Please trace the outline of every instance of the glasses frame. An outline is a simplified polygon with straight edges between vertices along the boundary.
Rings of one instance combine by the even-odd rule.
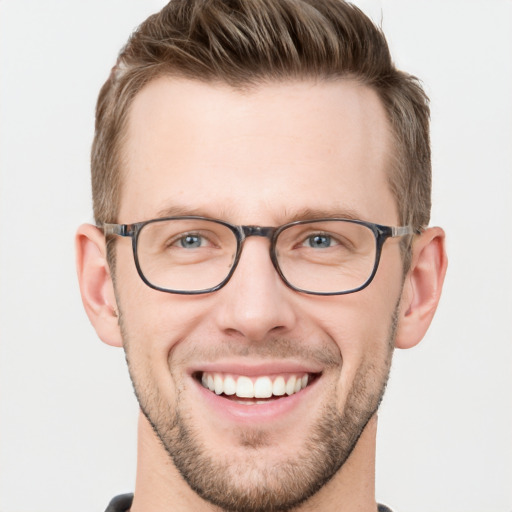
[[[270,239],[269,253],[273,266],[286,286],[295,291],[311,295],[327,296],[336,295],[344,295],[357,292],[367,287],[375,277],[380,261],[383,245],[387,239],[417,234],[421,232],[410,226],[387,226],[365,221],[345,218],[325,218],[294,221],[277,227],[250,225],[234,225],[221,220],[200,216],[175,216],[148,220],[141,222],[129,224],[104,223],[100,228],[106,237],[112,235],[132,238],[132,247],[136,269],[143,282],[151,288],[162,292],[185,295],[196,295],[210,293],[218,290],[226,285],[234,273],[239,262],[243,248],[243,243],[248,237],[257,236]],[[345,291],[337,292],[317,292],[306,290],[296,287],[288,281],[281,271],[278,261],[275,248],[277,239],[284,230],[296,225],[318,223],[328,221],[341,221],[364,226],[371,230],[375,238],[376,244],[375,262],[371,273],[367,280],[359,287]],[[197,220],[214,222],[230,229],[236,237],[237,245],[235,257],[231,268],[225,279],[217,285],[206,289],[189,291],[185,290],[176,290],[160,287],[149,282],[142,271],[138,257],[138,240],[140,232],[146,225],[171,220]]]

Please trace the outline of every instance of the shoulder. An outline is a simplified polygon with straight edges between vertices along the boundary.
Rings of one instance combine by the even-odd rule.
[[[104,512],[127,512],[131,506],[133,498],[133,494],[131,493],[119,495],[113,498]]]

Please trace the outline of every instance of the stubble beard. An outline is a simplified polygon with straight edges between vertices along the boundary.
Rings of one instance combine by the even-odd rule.
[[[393,351],[398,314],[398,306],[392,316],[389,330],[385,357],[379,361],[366,362],[359,367],[347,396],[345,406],[342,411],[338,410],[334,399],[323,406],[317,422],[312,428],[300,451],[272,466],[265,466],[258,457],[258,449],[267,446],[268,437],[264,430],[239,431],[238,444],[247,450],[247,455],[237,461],[214,458],[203,444],[200,433],[201,427],[195,425],[185,406],[182,390],[178,390],[174,406],[166,403],[155,388],[149,389],[134,374],[129,355],[129,341],[120,315],[121,325],[130,375],[141,409],[175,466],[189,486],[203,499],[227,512],[284,512],[292,510],[309,499],[331,480],[349,457],[368,422],[376,412],[382,400],[389,376]]]

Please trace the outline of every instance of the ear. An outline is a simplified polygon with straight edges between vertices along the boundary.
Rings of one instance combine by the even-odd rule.
[[[441,228],[435,227],[426,230],[416,238],[413,244],[411,266],[406,276],[400,306],[400,313],[395,344],[396,348],[410,348],[418,344],[424,336],[432,320],[440,299],[441,292],[447,267],[447,258],[445,248],[445,233]]]
[[[117,306],[112,279],[106,255],[106,247],[104,235],[99,228],[89,224],[85,224],[79,227],[75,238],[77,271],[82,301],[86,312],[100,339],[107,344],[118,347],[122,346],[122,339],[118,321]]]

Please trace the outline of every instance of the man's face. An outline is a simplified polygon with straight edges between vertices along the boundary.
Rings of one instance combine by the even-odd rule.
[[[270,260],[268,239],[253,236],[245,242],[239,265],[229,283],[217,292],[193,296],[173,295],[148,288],[137,275],[128,238],[117,240],[116,291],[125,347],[131,375],[142,408],[186,482],[203,498],[230,510],[278,510],[297,504],[316,492],[340,469],[370,418],[374,415],[385,386],[390,365],[397,306],[401,295],[402,269],[398,240],[387,240],[376,277],[366,289],[349,295],[323,297],[294,292],[281,281]],[[131,111],[124,150],[125,165],[118,223],[132,223],[169,215],[202,215],[236,224],[274,226],[313,215],[352,217],[387,225],[398,224],[397,209],[386,180],[390,159],[390,134],[382,106],[373,91],[350,81],[304,82],[263,85],[247,93],[237,92],[223,85],[210,85],[164,77],[152,82],[137,95]],[[201,385],[203,375],[225,379],[249,378],[253,383],[263,377],[286,382],[308,376],[308,386],[293,394],[259,400],[218,395]]]

